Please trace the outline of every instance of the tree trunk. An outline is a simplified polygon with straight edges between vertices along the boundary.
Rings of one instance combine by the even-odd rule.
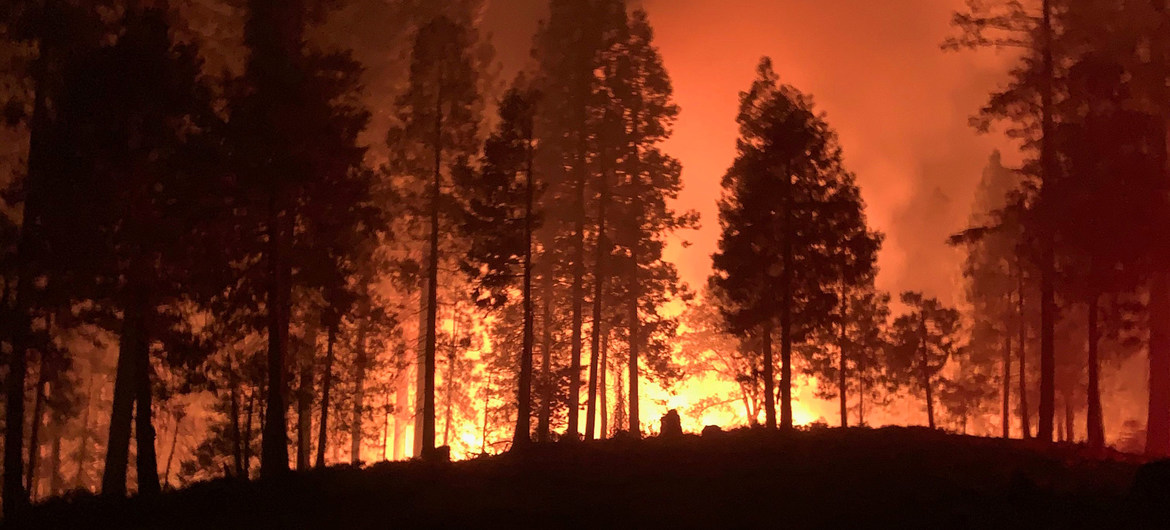
[[[268,251],[267,317],[268,349],[266,403],[261,448],[261,478],[272,478],[287,473],[289,469],[287,439],[287,424],[285,398],[286,386],[285,382],[286,356],[288,341],[288,311],[289,299],[286,295],[291,286],[287,284],[292,271],[284,255],[286,218],[292,215],[281,212],[277,189],[270,191],[268,221],[269,247]]]
[[[1042,221],[1045,225],[1041,238],[1041,371],[1039,425],[1038,438],[1048,442],[1052,442],[1055,414],[1055,337],[1054,330],[1056,314],[1055,299],[1055,265],[1054,244],[1051,223],[1052,211]],[[1055,126],[1053,111],[1053,87],[1054,67],[1050,0],[1043,0],[1041,29],[1043,41],[1042,120],[1043,134],[1041,150],[1043,180],[1041,185],[1040,200],[1045,202],[1058,171],[1058,163],[1053,141]]]
[[[427,266],[425,347],[424,352],[423,379],[421,455],[425,458],[432,458],[435,447],[435,422],[436,418],[435,391],[435,375],[437,328],[437,289],[439,258],[439,219],[441,195],[442,133],[443,114],[441,90],[436,105],[435,142],[433,146],[434,152],[434,170],[430,201],[430,224]]]
[[[1099,296],[1095,295],[1090,298],[1088,309],[1088,357],[1087,414],[1086,420],[1087,430],[1087,439],[1089,446],[1098,449],[1103,448],[1105,443],[1103,417],[1099,381],[1099,362],[1098,358],[1099,338],[1098,322],[1099,318]]]
[[[326,361],[322,375],[322,393],[321,416],[319,424],[317,448],[315,467],[320,468],[325,468],[325,451],[327,446],[328,422],[328,416],[330,405],[330,395],[332,384],[332,372],[334,360],[334,347],[336,340],[336,333],[338,322],[337,317],[331,317],[327,331],[327,340]]]
[[[44,423],[44,413],[45,393],[48,382],[48,371],[43,354],[37,382],[35,386],[34,403],[30,434],[26,475],[26,486],[25,490],[32,500],[37,500],[37,473],[41,448],[40,426]]]
[[[601,350],[599,362],[599,386],[598,390],[600,423],[599,432],[599,438],[604,439],[608,438],[608,429],[607,384],[608,365],[607,362],[608,338],[608,333],[604,333],[602,337]]]
[[[568,421],[566,437],[571,440],[578,440],[579,430],[581,369],[583,314],[584,278],[585,269],[584,260],[585,189],[584,156],[582,151],[578,163],[581,168],[578,173],[574,237],[572,293],[571,309],[572,326],[570,368],[569,372],[570,378],[569,386]]]
[[[152,368],[150,364],[150,345],[144,333],[137,336],[134,344],[136,366],[134,371],[136,400],[135,413],[136,465],[139,496],[155,496],[161,491],[155,442],[156,434],[153,424],[153,407]],[[144,297],[140,301],[141,305],[139,312],[143,319],[142,330],[150,329],[146,319],[146,313],[149,307],[146,303],[148,299]]]
[[[763,372],[762,374],[764,381],[766,428],[774,430],[777,426],[775,396],[774,365],[772,347],[772,327],[770,321],[765,321],[761,329],[761,343],[763,358]]]
[[[847,292],[843,280],[841,287],[840,312],[840,316],[841,320],[840,324],[838,350],[839,348],[839,370],[838,379],[839,393],[840,425],[843,429],[848,427],[847,386],[847,349],[846,345],[847,335]]]
[[[28,505],[28,494],[23,485],[23,461],[25,410],[25,386],[27,374],[27,347],[30,329],[30,312],[33,306],[34,280],[37,274],[33,267],[33,251],[42,208],[42,187],[39,183],[47,161],[47,136],[51,125],[48,88],[50,66],[58,60],[58,54],[64,34],[42,36],[38,43],[39,55],[32,64],[33,108],[29,126],[29,144],[24,182],[25,200],[22,225],[18,236],[16,258],[16,293],[8,330],[11,349],[6,380],[3,492],[2,502],[3,516],[10,519],[18,515]]]
[[[626,407],[627,403],[626,396],[626,383],[622,380],[622,376],[625,372],[620,365],[620,363],[615,363],[615,390],[616,395],[615,397],[614,424],[616,429],[620,430],[622,425],[627,425],[627,420]]]
[[[601,177],[598,211],[598,230],[594,269],[594,289],[592,305],[591,355],[590,362],[585,439],[594,440],[597,410],[597,391],[601,338],[604,328],[602,313],[602,303],[606,278],[605,262],[609,249],[606,234],[606,208],[609,198],[608,173],[603,169]]]
[[[419,319],[417,330],[417,340],[414,365],[415,395],[413,404],[414,424],[412,454],[416,457],[422,457],[423,438],[424,402],[423,393],[426,386],[426,344],[427,336],[426,332],[427,324],[428,305],[427,292],[428,279],[424,276],[420,284],[419,309],[418,313]],[[429,259],[424,251],[422,262],[429,263]]]
[[[865,427],[865,414],[864,405],[866,393],[865,380],[866,367],[865,362],[865,355],[858,355],[858,362],[857,377],[858,383],[858,427]]]
[[[786,175],[783,190],[782,207],[784,238],[782,252],[782,293],[780,321],[781,343],[781,389],[782,393],[781,404],[781,428],[786,431],[792,430],[794,422],[792,416],[791,345],[791,320],[794,279],[793,263],[792,202],[792,175]]]
[[[365,391],[364,385],[366,373],[367,355],[366,347],[367,321],[368,309],[362,312],[362,319],[359,323],[356,336],[354,374],[355,385],[351,426],[351,463],[356,466],[362,464],[361,451],[363,435],[364,397]]]
[[[1022,439],[1031,439],[1030,418],[1030,411],[1027,400],[1028,396],[1027,375],[1026,366],[1027,324],[1025,300],[1025,282],[1023,265],[1021,256],[1017,255],[1018,291],[1018,311],[1019,319],[1018,324],[1019,388],[1019,412],[1021,423]]]
[[[1149,323],[1150,328],[1149,351],[1149,395],[1146,452],[1149,457],[1162,458],[1170,456],[1170,275],[1164,271],[1159,271],[1152,275],[1150,282]]]
[[[921,332],[920,345],[921,356],[920,363],[920,367],[925,396],[928,421],[928,427],[932,430],[936,428],[933,401],[933,391],[928,359],[927,328],[925,312],[920,317]]]
[[[534,316],[532,296],[532,242],[534,227],[535,180],[534,175],[534,147],[532,138],[527,139],[527,162],[525,186],[524,241],[525,246],[523,258],[522,299],[523,320],[522,345],[519,374],[517,402],[518,406],[517,423],[513,438],[513,447],[521,447],[531,443],[531,412],[534,334]]]
[[[1005,326],[1004,347],[1004,353],[1002,363],[1002,376],[1003,380],[1002,395],[1002,408],[1001,417],[1002,437],[1006,439],[1010,438],[1011,418],[1010,404],[1011,394],[1011,379],[1012,375],[1011,370],[1012,343],[1011,330],[1010,325]]]
[[[400,345],[396,352],[396,368],[398,372],[395,380],[394,429],[393,449],[392,456],[395,461],[401,460],[405,457],[406,439],[406,429],[409,418],[409,393],[408,374],[406,356],[406,348]]]
[[[1064,410],[1065,416],[1064,420],[1065,428],[1065,441],[1071,442],[1075,440],[1075,433],[1074,429],[1075,417],[1075,411],[1072,404],[1073,403],[1071,387],[1064,392],[1062,399],[1064,403]]]
[[[452,317],[451,338],[450,345],[447,356],[447,374],[445,378],[444,421],[443,446],[449,446],[450,431],[453,418],[453,404],[455,384],[457,377],[457,355],[458,331],[457,325],[458,305],[457,303],[453,305]]]
[[[142,328],[144,315],[140,315],[141,306],[135,303],[128,303],[124,310],[117,363],[112,408],[106,447],[106,455],[102,483],[102,494],[114,497],[121,497],[126,495],[127,470],[129,459],[129,448],[134,410],[138,368],[140,364],[136,357],[139,343],[144,332]]]
[[[62,445],[62,437],[64,433],[64,422],[57,414],[53,414],[51,434],[49,472],[49,489],[48,493],[49,497],[54,497],[62,493],[64,480],[61,472],[62,466],[62,457],[61,453]]]
[[[174,429],[166,463],[164,467],[164,474],[162,483],[167,489],[171,488],[169,480],[171,473],[173,461],[177,447],[177,441],[180,435],[183,416],[177,413],[174,416]]]
[[[628,381],[629,388],[628,395],[629,424],[630,434],[636,438],[641,438],[639,411],[639,353],[641,342],[641,337],[639,308],[640,288],[636,253],[632,253],[631,260],[634,264],[633,268],[630,272],[629,301],[629,334]]]
[[[551,369],[552,323],[551,299],[553,295],[553,277],[552,264],[547,264],[542,277],[542,339],[541,347],[542,355],[540,380],[541,392],[541,399],[538,415],[537,440],[542,443],[550,440],[550,427],[551,405],[554,394],[554,388]]]
[[[227,370],[229,397],[229,424],[233,453],[234,468],[236,477],[244,477],[243,447],[245,443],[242,434],[240,419],[241,410],[239,376],[232,356],[229,352],[227,362]]]
[[[86,391],[85,409],[81,421],[81,425],[80,438],[75,460],[77,469],[74,482],[74,488],[90,491],[88,473],[86,469],[89,463],[90,435],[89,421],[93,400],[94,379],[95,375],[91,372]]]
[[[304,327],[304,335],[300,350],[299,361],[299,377],[297,397],[297,410],[298,414],[297,431],[297,451],[296,466],[298,470],[307,470],[310,466],[312,427],[312,410],[314,398],[314,370],[317,338],[318,332],[317,323],[312,312],[307,312]]]
[[[252,451],[253,425],[256,396],[257,389],[249,393],[247,407],[246,405],[244,432],[243,457],[243,474],[241,478],[248,480],[250,479]]]

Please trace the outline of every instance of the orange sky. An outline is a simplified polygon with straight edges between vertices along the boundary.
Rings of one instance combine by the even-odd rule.
[[[771,55],[782,80],[811,94],[841,138],[848,167],[855,171],[868,207],[871,225],[887,234],[878,285],[893,292],[914,288],[956,303],[959,254],[945,245],[947,236],[965,227],[976,183],[991,151],[1004,140],[997,136],[978,136],[966,122],[985,100],[989,91],[1004,80],[1009,58],[991,53],[945,53],[937,46],[948,33],[950,15],[963,0],[902,0],[879,2],[861,0],[645,0],[661,51],[674,82],[682,113],[667,151],[683,161],[685,189],[677,207],[702,212],[703,229],[686,237],[695,244],[689,248],[673,247],[670,256],[679,266],[684,279],[696,288],[704,283],[719,234],[716,201],[720,192],[719,179],[734,158],[738,93],[751,83],[760,56]],[[536,20],[543,16],[547,0],[492,0],[485,22],[500,50],[506,69],[513,70],[525,57]]]

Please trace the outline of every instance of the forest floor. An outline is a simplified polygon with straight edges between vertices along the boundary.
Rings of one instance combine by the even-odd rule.
[[[1073,445],[1043,448],[1035,443],[951,435],[914,428],[876,429],[823,429],[790,433],[744,430],[685,436],[679,439],[617,440],[539,445],[527,452],[452,463],[397,462],[377,464],[361,470],[345,466],[296,474],[274,482],[212,481],[150,499],[109,500],[85,495],[51,501],[35,507],[20,527],[51,528],[454,528],[508,527],[513,528],[779,528],[1170,528],[1150,518],[1170,513],[1165,467],[1152,486],[1134,486],[1141,459],[1119,453],[1092,453]]]

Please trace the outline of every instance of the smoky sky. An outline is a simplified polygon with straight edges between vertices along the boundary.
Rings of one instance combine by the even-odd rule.
[[[838,131],[847,167],[855,173],[867,204],[870,224],[887,235],[880,261],[879,287],[893,291],[916,289],[958,303],[960,251],[945,246],[946,237],[966,226],[976,185],[992,151],[1007,146],[1001,135],[978,135],[966,122],[986,100],[989,92],[1004,82],[1012,57],[991,51],[944,53],[938,45],[952,31],[949,22],[954,10],[962,7],[964,0],[647,0],[643,3],[648,12],[682,112],[666,150],[683,162],[685,187],[675,207],[700,211],[703,225],[699,231],[679,235],[693,245],[674,245],[669,254],[688,283],[697,288],[705,282],[719,235],[717,208],[720,178],[735,157],[736,115],[739,92],[749,87],[761,56],[771,56],[782,81],[810,94],[830,125]],[[547,0],[491,0],[484,18],[507,72],[515,71],[528,61],[532,33],[547,10]]]

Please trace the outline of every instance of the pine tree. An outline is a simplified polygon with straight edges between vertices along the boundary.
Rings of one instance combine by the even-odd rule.
[[[421,450],[428,458],[435,445],[435,369],[439,266],[441,259],[439,241],[444,219],[450,217],[449,195],[443,191],[450,179],[452,168],[476,154],[479,100],[476,71],[470,53],[472,41],[469,29],[447,18],[439,17],[419,29],[413,46],[409,88],[399,99],[399,126],[391,131],[388,141],[391,145],[414,145],[417,158],[401,161],[403,173],[427,184],[425,216],[428,220],[425,278],[422,289],[425,293],[425,320],[422,334],[423,347],[421,397],[422,409]]]
[[[710,284],[727,304],[722,308],[730,330],[740,334],[751,333],[759,337],[762,354],[767,428],[776,427],[772,347],[773,331],[779,327],[781,344],[782,428],[792,429],[791,389],[792,346],[829,322],[837,299],[831,287],[840,281],[849,259],[836,248],[841,227],[854,226],[861,217],[859,195],[849,174],[841,168],[841,156],[834,133],[814,110],[810,99],[791,86],[781,85],[767,57],[759,65],[758,76],[751,89],[741,94],[738,158],[723,179],[724,194],[720,202],[720,220],[723,230],[718,252],[712,257],[715,270]]]
[[[968,283],[965,296],[970,304],[973,325],[970,356],[986,364],[999,362],[1001,366],[1001,433],[1004,438],[1010,437],[1011,428],[1012,362],[1013,342],[1016,338],[1016,327],[1023,324],[1016,308],[1020,297],[1017,261],[1021,233],[1008,215],[1009,201],[1019,185],[1019,178],[1010,170],[1003,166],[1001,156],[997,150],[991,157],[978,188],[970,221],[972,228],[951,239],[954,244],[966,243],[967,253],[963,271]],[[1025,344],[1020,343],[1018,352],[1022,355]]]
[[[1012,47],[1025,50],[1021,65],[1013,70],[1014,83],[1006,89],[991,96],[988,104],[973,122],[982,132],[988,130],[992,122],[1006,117],[1016,122],[1013,133],[1024,139],[1024,148],[1034,156],[1026,173],[1038,181],[1028,205],[1028,230],[1038,249],[1030,258],[1039,271],[1040,297],[1040,409],[1038,438],[1052,442],[1055,410],[1055,347],[1057,259],[1055,225],[1061,215],[1053,197],[1052,187],[1061,177],[1059,162],[1054,141],[1056,130],[1056,99],[1059,57],[1056,45],[1059,36],[1053,23],[1054,3],[1065,4],[1058,0],[1040,0],[1036,10],[1030,10],[1021,3],[1012,1],[987,4],[971,3],[968,11],[955,14],[954,23],[961,33],[947,40],[943,48]]]
[[[287,425],[284,397],[287,385],[284,379],[295,282],[303,285],[306,279],[293,274],[305,268],[302,260],[315,260],[307,248],[325,253],[326,245],[306,246],[331,223],[352,229],[360,223],[361,197],[368,188],[368,172],[359,171],[365,150],[357,145],[357,136],[364,128],[369,116],[354,96],[361,69],[346,53],[309,51],[305,41],[305,30],[327,13],[327,5],[313,1],[283,2],[256,0],[250,2],[244,41],[250,52],[246,71],[239,83],[242,94],[235,98],[228,127],[235,171],[233,186],[239,202],[240,222],[255,228],[256,239],[244,240],[243,254],[259,257],[265,271],[247,271],[251,276],[262,278],[252,290],[263,302],[268,344],[268,377],[261,470],[264,476],[278,475],[288,470]]]
[[[522,341],[519,357],[517,397],[517,420],[512,444],[514,448],[522,448],[531,441],[534,321],[532,273],[533,231],[539,226],[540,214],[537,210],[538,188],[534,173],[533,114],[537,97],[535,92],[520,88],[524,80],[518,80],[515,87],[508,92],[499,105],[500,121],[497,130],[487,141],[479,171],[469,168],[460,172],[456,183],[460,193],[466,197],[467,213],[462,228],[472,243],[466,267],[478,284],[474,300],[490,308],[499,308],[506,303],[519,275],[522,310]]]
[[[663,317],[659,309],[668,299],[685,294],[675,267],[662,258],[668,236],[680,230],[697,227],[698,217],[695,212],[678,212],[671,206],[682,187],[680,162],[661,150],[662,143],[669,139],[680,108],[674,103],[672,83],[653,40],[654,36],[646,11],[638,9],[629,16],[622,38],[615,42],[602,69],[602,85],[616,109],[611,114],[622,123],[616,132],[617,182],[613,190],[612,220],[615,258],[609,266],[614,276],[624,278],[626,283],[623,299],[628,347],[629,433],[640,436],[639,397],[640,364],[645,364],[656,377],[673,377],[668,340],[672,338],[678,321]]]
[[[937,299],[924,297],[920,292],[904,292],[901,296],[901,301],[907,308],[907,313],[896,318],[891,329],[891,346],[888,352],[887,362],[891,372],[903,386],[917,386],[922,390],[925,400],[929,428],[934,429],[936,425],[935,404],[935,393],[940,382],[939,374],[950,360],[960,358],[966,350],[959,345],[960,316],[957,310],[943,306]]]

